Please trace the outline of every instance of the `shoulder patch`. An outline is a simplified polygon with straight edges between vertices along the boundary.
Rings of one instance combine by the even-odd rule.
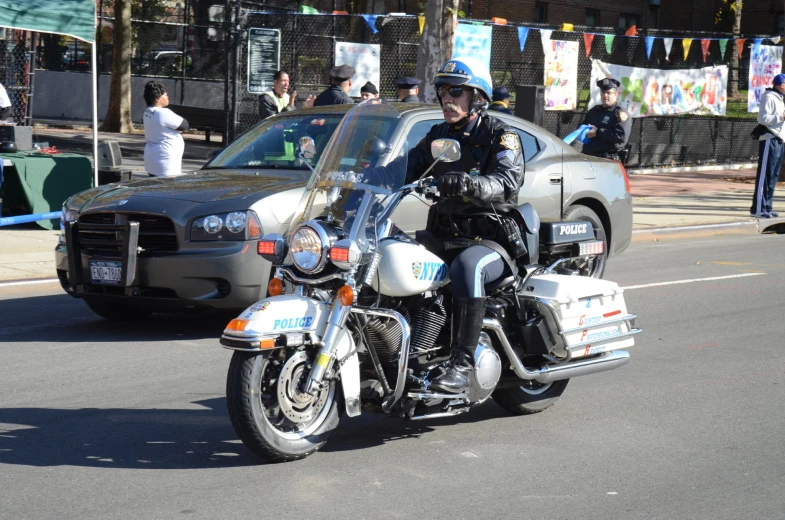
[[[619,118],[621,122],[626,122],[629,116],[628,115],[625,111],[620,111],[619,114]]]
[[[518,150],[520,147],[520,141],[518,135],[515,133],[508,132],[501,136],[500,141],[501,146],[510,150]]]

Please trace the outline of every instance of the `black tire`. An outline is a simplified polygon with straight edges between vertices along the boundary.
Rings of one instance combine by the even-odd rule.
[[[596,237],[604,241],[604,252],[602,256],[596,257],[592,260],[587,273],[581,273],[594,278],[602,278],[607,263],[608,253],[608,244],[606,232],[603,223],[596,213],[591,209],[582,205],[574,205],[566,210],[564,216],[564,221],[576,221],[581,220],[591,222],[594,229]]]
[[[134,321],[144,319],[150,315],[152,311],[142,309],[119,303],[88,299],[84,299],[86,305],[97,315],[111,321]]]
[[[564,391],[570,379],[566,379],[543,385],[534,381],[526,382],[521,387],[498,389],[492,395],[494,401],[511,415],[528,415],[541,412],[553,405]]]
[[[343,408],[343,399],[339,383],[331,381],[331,401],[326,402],[316,419],[322,421],[312,431],[295,439],[300,434],[284,432],[273,426],[268,418],[264,402],[277,401],[276,395],[264,394],[263,375],[270,379],[275,376],[274,370],[284,362],[277,357],[284,352],[278,351],[259,353],[235,352],[228,371],[227,382],[227,407],[233,428],[244,445],[256,455],[269,462],[285,462],[301,459],[315,452],[324,445],[339,423]],[[282,368],[277,368],[279,374]],[[268,372],[268,367],[273,373]],[[276,378],[276,390],[278,382]]]

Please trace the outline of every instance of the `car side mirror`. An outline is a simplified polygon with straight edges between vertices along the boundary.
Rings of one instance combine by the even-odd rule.
[[[307,136],[302,136],[299,141],[301,150],[300,152],[303,158],[307,159],[311,159],[316,156],[315,143],[311,137]]]
[[[457,162],[461,157],[461,151],[460,144],[455,139],[436,139],[431,144],[431,152],[433,159],[439,162]]]

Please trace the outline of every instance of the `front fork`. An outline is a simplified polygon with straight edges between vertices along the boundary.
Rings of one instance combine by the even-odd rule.
[[[336,298],[333,303],[325,334],[322,340],[322,344],[313,366],[308,380],[304,389],[305,392],[314,395],[321,389],[322,382],[331,365],[334,361],[334,355],[338,342],[339,336],[343,330],[349,314],[352,308],[352,305],[345,306]]]

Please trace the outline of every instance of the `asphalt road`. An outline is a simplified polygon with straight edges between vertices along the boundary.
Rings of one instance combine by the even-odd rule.
[[[636,244],[609,265],[607,276],[626,287],[707,278],[717,279],[627,289],[625,300],[644,330],[631,350],[632,362],[618,370],[572,380],[562,398],[548,411],[531,417],[510,417],[490,401],[471,414],[428,422],[406,423],[376,415],[345,419],[325,449],[300,462],[263,466],[237,441],[223,404],[225,375],[231,353],[221,349],[214,337],[230,317],[154,316],[143,327],[113,325],[92,316],[85,306],[51,286],[0,286],[0,519],[218,518],[333,519],[447,518],[618,519],[785,519],[785,468],[783,451],[785,398],[782,303],[785,286],[784,236],[753,236]]]

